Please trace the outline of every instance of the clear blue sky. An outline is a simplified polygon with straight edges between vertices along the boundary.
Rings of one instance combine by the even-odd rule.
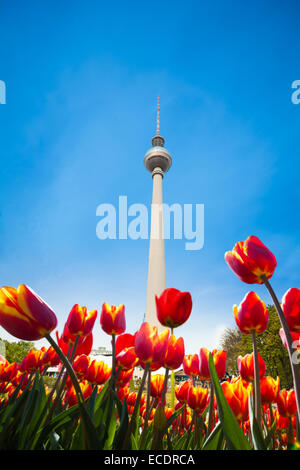
[[[248,286],[237,279],[224,262],[224,252],[251,234],[257,235],[276,255],[279,264],[272,281],[280,298],[289,287],[300,287],[299,148],[300,106],[291,103],[292,81],[300,79],[299,30],[300,5],[298,1],[265,0],[259,1],[129,1],[15,1],[0,2],[0,77],[7,85],[7,105],[0,105],[1,164],[0,209],[0,284],[16,286],[24,282],[38,292],[56,311],[61,329],[73,303],[100,309],[103,302],[126,305],[128,330],[133,332],[142,320],[145,306],[148,248],[148,240],[99,241],[96,236],[96,207],[102,202],[117,204],[119,195],[127,195],[129,204],[137,202],[150,205],[153,181],[143,165],[143,157],[155,132],[155,103],[157,94],[161,95],[161,132],[173,157],[173,166],[164,179],[164,198],[167,203],[203,203],[205,207],[205,243],[202,251],[185,251],[183,239],[166,241],[167,286],[191,291],[194,305],[190,321],[176,332],[185,336],[187,353],[198,352],[201,346],[215,347],[222,327],[233,325],[232,305],[241,301],[247,291],[254,289],[266,301],[270,301],[263,286]],[[95,345],[110,344],[96,321]],[[10,338],[1,328],[0,336]]]

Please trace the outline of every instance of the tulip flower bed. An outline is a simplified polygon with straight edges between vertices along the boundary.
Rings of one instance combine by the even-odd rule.
[[[246,241],[237,243],[233,249],[225,254],[225,260],[234,273],[246,284],[266,284],[282,325],[280,334],[290,357],[294,386],[291,390],[280,389],[280,379],[266,376],[265,360],[257,353],[256,336],[264,332],[268,324],[268,309],[255,292],[248,292],[240,304],[233,307],[235,321],[242,333],[252,337],[253,353],[237,359],[240,376],[226,380],[226,351],[201,348],[199,354],[185,355],[184,339],[174,335],[174,330],[189,319],[192,309],[192,299],[190,293],[168,288],[156,300],[158,321],[166,328],[159,332],[145,321],[134,334],[126,332],[125,309],[124,304],[116,308],[104,302],[100,316],[100,326],[105,333],[111,336],[112,350],[112,367],[90,358],[97,312],[75,304],[66,321],[61,336],[56,330],[56,342],[50,333],[57,328],[57,317],[48,305],[26,285],[22,284],[17,289],[3,286],[0,290],[0,325],[17,338],[30,341],[46,338],[50,347],[30,351],[20,364],[8,362],[0,356],[0,449],[57,450],[89,449],[100,450],[252,450],[297,449],[300,438],[299,420],[300,412],[300,384],[299,365],[295,359],[295,338],[299,344],[300,322],[300,290],[294,287],[288,291],[280,304],[269,282],[276,268],[276,258],[257,237],[251,236]],[[144,370],[139,390],[130,392],[129,384],[138,365]],[[47,368],[58,365],[60,371],[51,390],[45,383]],[[181,367],[189,379],[175,386],[174,371]],[[167,407],[167,392],[171,399]]]

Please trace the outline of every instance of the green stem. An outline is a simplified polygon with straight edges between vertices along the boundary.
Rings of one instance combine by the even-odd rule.
[[[141,436],[140,445],[139,449],[143,449],[145,439],[148,426],[148,423],[151,411],[150,412],[151,388],[151,370],[148,371],[147,389],[147,393],[146,408],[144,424],[143,429]]]
[[[252,338],[252,343],[254,359],[254,391],[255,411],[255,415],[259,428],[261,428],[261,403],[260,382],[259,365],[258,358],[258,354],[256,338],[256,334],[255,330],[251,330]]]
[[[290,416],[289,419],[289,426],[287,432],[287,448],[288,450],[293,446],[294,442],[293,429],[292,424],[292,420]]]
[[[122,450],[128,450],[128,446],[130,438],[130,434],[131,435],[134,428],[138,408],[140,404],[141,399],[147,376],[149,368],[149,364],[146,364],[138,393],[133,411],[131,418],[125,437],[123,445]]]
[[[70,362],[56,343],[50,335],[48,332],[45,336],[45,337],[56,352],[60,358],[67,371],[70,376],[70,378],[74,387],[79,403],[84,404],[84,398],[75,373]]]
[[[300,425],[299,420],[297,415],[296,418],[296,437],[297,443],[300,443]]]
[[[145,416],[144,428],[147,428],[150,414],[150,409],[151,391],[151,370],[149,370],[148,373],[147,393],[146,411]]]
[[[171,372],[171,389],[170,406],[173,411],[174,410],[175,402],[175,373],[173,369]],[[173,327],[171,327],[171,337],[173,334]]]
[[[111,382],[111,387],[114,391],[115,390],[116,376],[116,338],[115,334],[112,334],[112,363]]]
[[[270,420],[270,429],[272,426],[274,421],[274,417],[273,412],[272,405],[270,402],[269,406]],[[275,431],[273,434],[272,440],[273,450],[275,450]]]
[[[166,369],[164,381],[162,393],[161,400],[161,402],[165,407],[166,397],[168,383],[168,379],[169,369]]]
[[[52,416],[54,411],[62,397],[62,396],[68,376],[66,373],[62,379],[60,387],[57,392],[54,402],[51,409],[49,413],[49,420]],[[73,364],[73,362],[80,337],[78,336],[77,335],[74,345],[69,345],[69,347],[67,353],[67,358],[69,358],[70,363]],[[65,369],[63,366],[60,372],[60,377],[61,377]],[[70,359],[69,357],[70,354]]]
[[[209,406],[208,425],[208,431],[207,435],[209,436],[211,434],[213,426],[213,421],[214,409],[213,405],[214,401],[214,388],[212,380],[210,383],[210,399]]]
[[[280,304],[274,291],[265,275],[263,275],[262,279],[273,301],[282,327],[286,338],[288,352],[292,371],[295,394],[297,406],[297,414],[300,422],[300,374],[299,365],[294,363],[293,358],[293,342],[292,338],[285,316],[283,312]]]

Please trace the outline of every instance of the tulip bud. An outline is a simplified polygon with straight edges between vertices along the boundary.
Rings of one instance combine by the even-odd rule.
[[[163,389],[164,382],[165,376],[162,374],[158,374],[154,375],[151,375],[151,384],[150,395],[153,397],[161,397]]]
[[[22,340],[33,341],[41,339],[55,328],[57,324],[57,319],[54,312],[32,289],[22,283],[17,289],[10,287],[2,287],[0,290],[0,325],[12,335]]]
[[[181,383],[181,384],[175,387],[175,395],[177,399],[180,403],[185,404],[187,403],[188,395],[189,390],[192,385],[193,384],[191,379]]]
[[[158,335],[156,327],[152,327],[149,323],[145,322],[140,327],[135,336],[135,343],[134,345],[136,354],[141,361],[146,363],[157,362],[162,361],[165,356],[168,345],[169,333],[168,329],[164,330],[161,334]]]
[[[242,301],[239,306],[235,305],[233,307],[233,311],[236,323],[239,329],[245,334],[250,334],[254,330],[257,334],[261,333],[265,331],[268,325],[269,316],[267,308],[265,303],[261,301],[258,295],[254,292],[248,292]]]
[[[226,351],[214,349],[211,354],[212,354],[213,359],[217,374],[220,380],[224,377],[226,370],[226,363],[227,355]],[[210,375],[209,364],[208,359],[209,361],[209,351],[205,348],[201,348],[199,358],[200,359],[199,364],[199,375],[202,380],[211,381]]]
[[[185,374],[190,377],[197,377],[199,374],[199,356],[196,354],[191,354],[193,355],[188,355],[184,357],[183,362],[183,369]]]
[[[197,411],[201,414],[207,406],[209,397],[209,393],[207,388],[190,386],[188,393],[187,402],[190,408]]]
[[[284,417],[292,417],[296,415],[297,411],[297,407],[295,395],[295,391],[293,389],[289,390],[284,389],[279,392],[277,399],[277,406],[279,414]]]
[[[73,385],[68,389],[66,395],[68,402],[69,407],[71,407],[78,403],[78,398]],[[81,382],[79,384],[84,400],[90,397],[92,393],[92,386],[85,380]]]
[[[250,354],[246,354],[244,357],[240,356],[237,359],[238,367],[240,375],[245,382],[253,382],[254,380],[254,356],[253,352]],[[259,353],[258,353],[259,375],[261,379],[264,376],[266,369],[265,363],[263,359]]]
[[[139,360],[137,356],[136,355],[134,347],[129,347],[131,348],[126,348],[117,354],[116,359],[116,364],[118,369],[119,367],[124,370],[129,370],[134,368],[137,364]]]
[[[166,353],[163,362],[164,367],[167,369],[175,370],[179,368],[182,364],[184,356],[185,350],[184,345],[184,341],[182,337],[176,339],[174,335],[171,335],[169,339]]]
[[[164,290],[160,297],[155,296],[156,302],[157,318],[162,325],[172,328],[176,328],[186,322],[189,317],[191,313],[192,307],[192,300],[191,296],[189,292],[182,292],[173,288],[169,288]]]
[[[68,317],[66,324],[71,335],[80,336],[85,336],[91,332],[93,328],[97,315],[97,310],[93,310],[87,313],[87,307],[82,307],[76,303],[71,310]]]
[[[283,297],[282,302],[282,309],[291,332],[300,332],[300,289],[296,288],[290,288]]]
[[[116,307],[107,303],[103,303],[102,310],[100,318],[100,324],[104,332],[110,335],[119,335],[125,332],[126,328],[125,313],[125,306],[122,304]]]
[[[271,377],[267,376],[265,376],[261,378],[260,382],[261,398],[261,402],[263,405],[267,404],[276,403],[278,396],[280,388],[280,379],[278,376],[276,380]]]
[[[237,276],[241,280],[246,283],[251,284],[257,283],[261,284],[264,282],[262,278],[263,274],[269,280],[273,274],[277,264],[276,258],[266,246],[255,236],[250,236],[244,241],[237,242],[232,251],[225,252],[225,260],[231,269]]]
[[[250,389],[251,391],[251,386],[245,386],[242,380],[238,380],[233,383],[230,383],[226,381],[221,384],[225,397],[228,403],[236,417],[240,421],[248,421],[248,396]]]

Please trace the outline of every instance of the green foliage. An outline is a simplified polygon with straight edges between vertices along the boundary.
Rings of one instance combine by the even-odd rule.
[[[211,353],[209,355],[209,366],[211,377],[213,383],[217,401],[219,418],[222,425],[223,431],[228,448],[232,450],[250,450],[251,448],[250,444],[240,427],[240,426],[225,398],[222,388],[220,384]]]
[[[261,334],[257,335],[257,345],[258,351],[266,363],[266,375],[276,378],[278,375],[280,378],[281,388],[291,388],[293,384],[291,368],[287,351],[283,345],[279,333],[281,326],[275,307],[268,305],[269,321],[267,329]],[[237,358],[240,354],[243,356],[252,352],[252,342],[251,335],[242,334],[238,328],[227,328],[221,340],[221,345],[223,349],[227,350],[227,371],[231,374],[238,375],[237,362]]]
[[[11,362],[15,362],[19,363],[22,361],[29,351],[31,349],[34,347],[34,343],[25,341],[11,342],[10,342],[6,340],[0,340],[4,343],[5,347],[5,356],[8,362],[13,363]]]

